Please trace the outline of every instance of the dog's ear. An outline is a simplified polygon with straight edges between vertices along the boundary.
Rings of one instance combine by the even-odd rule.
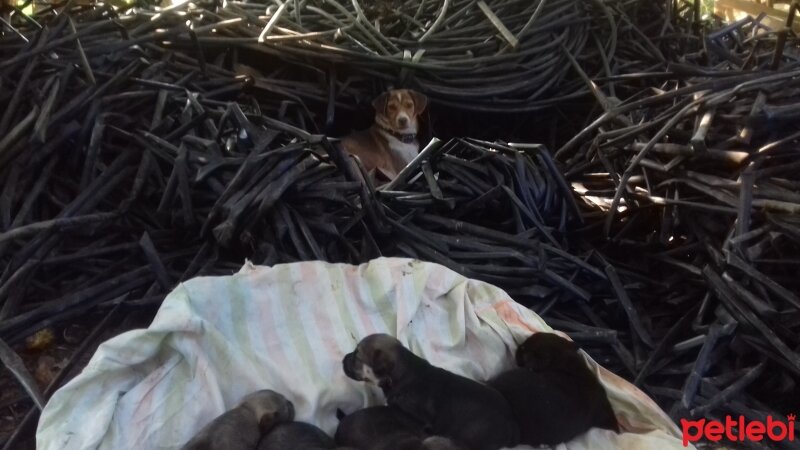
[[[371,365],[373,372],[378,378],[378,386],[383,389],[390,389],[392,385],[392,372],[394,368],[394,364],[392,359],[386,351],[377,348],[372,355],[372,365]]]
[[[388,377],[394,368],[394,364],[391,356],[385,350],[377,349],[373,352],[371,364],[372,369],[377,376],[382,377]]]
[[[566,341],[567,343],[567,348],[574,352],[578,352],[580,349],[580,347],[573,341]]]
[[[377,113],[385,114],[385,112],[389,96],[386,91],[373,100],[372,105]]]
[[[518,348],[515,353],[515,361],[518,367],[524,367],[526,363],[526,358],[525,358],[523,353],[520,348]]]
[[[418,116],[422,114],[425,110],[427,106],[428,99],[425,95],[413,90],[408,91],[414,102],[415,108],[415,114]]]
[[[516,361],[518,367],[525,368],[532,368],[536,366],[536,358],[532,356],[530,352],[526,351],[526,349],[521,348],[517,350],[515,357]]]
[[[391,389],[392,385],[392,381],[391,377],[387,376],[379,378],[378,387],[384,390],[387,390]]]
[[[259,420],[259,429],[262,435],[268,433],[276,424],[277,416],[277,412],[269,412],[264,414],[263,414]]]

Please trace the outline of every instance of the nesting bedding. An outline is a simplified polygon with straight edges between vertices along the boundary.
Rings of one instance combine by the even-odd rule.
[[[181,284],[168,295],[149,328],[126,332],[102,344],[82,373],[54,394],[44,409],[37,430],[38,450],[123,449],[178,449],[204,424],[236,404],[242,396],[267,387],[283,394],[295,404],[297,419],[313,423],[332,435],[337,427],[336,409],[348,412],[383,402],[382,393],[344,376],[340,360],[364,337],[373,333],[391,333],[417,354],[446,369],[477,380],[485,380],[512,366],[514,349],[533,332],[552,330],[537,314],[513,301],[504,291],[489,284],[464,277],[440,265],[401,258],[381,258],[358,266],[309,261],[262,268],[246,263],[238,274],[219,277],[199,277]],[[650,398],[626,381],[585,358],[605,387],[624,433],[595,429],[555,449],[559,450],[658,450],[683,449],[679,429]]]

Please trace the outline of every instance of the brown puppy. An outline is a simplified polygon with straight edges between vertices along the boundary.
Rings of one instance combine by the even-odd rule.
[[[427,106],[427,97],[415,91],[406,89],[400,89],[387,91],[375,99],[372,104],[375,110],[375,122],[371,128],[354,133],[342,139],[341,143],[345,150],[359,158],[367,171],[376,171],[391,180],[419,153],[419,143],[417,139],[418,119]]]
[[[260,390],[245,396],[237,406],[219,416],[204,427],[188,442],[180,450],[229,450],[254,449],[263,435],[270,431],[275,425],[293,420],[294,416],[294,408],[291,402],[280,394],[270,390]]]
[[[543,445],[553,446],[570,440],[594,427],[619,431],[616,419],[603,387],[581,357],[575,344],[555,334],[542,332],[534,334],[518,347],[515,357],[519,368],[505,372],[488,382],[508,400],[519,424],[521,443],[534,446]]]
[[[493,388],[434,366],[414,354],[393,337],[385,334],[375,334],[362,339],[355,351],[345,356],[343,363],[345,374],[353,379],[376,383],[383,391],[389,405],[396,407],[423,424],[423,430],[430,433],[451,438],[472,450],[496,450],[503,447],[511,447],[517,444],[519,431],[507,401]]]

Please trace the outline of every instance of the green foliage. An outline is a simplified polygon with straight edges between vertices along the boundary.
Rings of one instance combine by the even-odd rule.
[[[702,0],[701,9],[701,14],[704,16],[708,15],[713,14],[716,0]]]
[[[26,0],[18,0],[17,2],[17,6],[22,7],[22,13],[28,16],[29,16],[33,15],[34,11],[34,4],[33,0],[26,5],[25,6]]]

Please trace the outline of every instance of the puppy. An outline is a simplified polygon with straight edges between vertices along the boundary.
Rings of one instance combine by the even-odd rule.
[[[421,423],[416,421],[402,411],[392,406],[376,406],[360,410],[344,417],[339,416],[340,422],[335,435],[335,442],[340,445],[347,445],[365,450],[420,450],[426,436]]]
[[[267,435],[263,437],[258,445],[257,450],[316,450],[337,449],[336,445],[333,439],[316,426],[302,422],[291,422],[276,425]]]
[[[377,97],[372,104],[375,110],[375,121],[371,128],[351,134],[341,140],[344,150],[358,157],[367,171],[376,171],[391,181],[419,152],[419,142],[417,138],[418,118],[427,107],[427,97],[413,90],[399,89],[386,92]]]
[[[339,416],[340,423],[335,436],[336,442],[341,445],[348,445],[364,450],[463,450],[454,442],[447,438],[439,436],[426,437],[421,424],[397,408],[390,406],[377,406],[363,409],[345,417]]]
[[[271,430],[275,425],[293,420],[294,416],[294,408],[291,402],[280,394],[271,390],[260,390],[245,396],[237,406],[219,416],[204,427],[188,442],[180,449],[185,450],[227,450],[254,449],[262,436]]]
[[[374,334],[363,339],[352,353],[345,356],[343,360],[344,371],[350,378],[374,383],[382,389],[390,406],[396,407],[423,424],[423,429],[432,434],[446,436],[473,450],[494,450],[504,447],[511,447],[517,444],[519,432],[508,402],[493,388],[434,366],[414,354],[393,337],[385,334]]]
[[[503,373],[488,382],[508,400],[519,425],[521,443],[536,446],[543,445],[553,446],[570,440],[594,427],[620,431],[609,401],[602,386],[580,356],[576,344],[551,333],[536,333],[527,339],[516,351],[517,368]]]
[[[424,450],[464,450],[464,448],[459,445],[451,439],[440,436],[432,436],[424,440],[421,448]]]

